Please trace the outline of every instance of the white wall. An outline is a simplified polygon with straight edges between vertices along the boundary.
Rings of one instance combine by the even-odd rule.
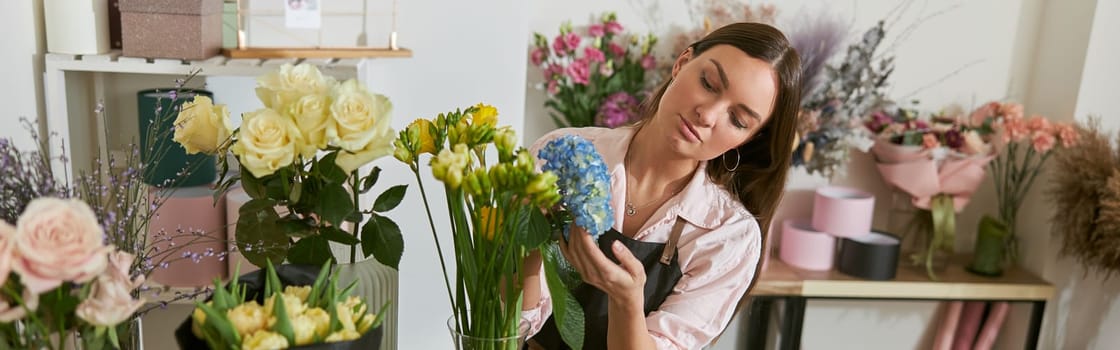
[[[42,53],[45,49],[44,34],[42,30],[42,0],[12,1],[0,15],[0,32],[6,33],[0,37],[0,76],[4,78],[4,84],[0,84],[0,106],[4,106],[0,115],[0,138],[13,138],[19,147],[29,149],[35,147],[28,132],[18,125],[19,117],[25,117],[33,122],[43,115],[44,108],[41,101],[42,91]]]
[[[368,84],[373,91],[387,95],[394,104],[394,129],[399,130],[417,117],[432,118],[437,114],[483,102],[494,105],[499,111],[499,122],[513,127],[520,132],[523,126],[525,67],[527,63],[526,34],[528,3],[516,0],[488,0],[464,2],[432,0],[400,1],[400,46],[413,50],[414,57],[407,59],[388,59],[369,62]],[[384,170],[379,183],[403,183],[409,185],[407,198],[391,215],[400,225],[405,238],[405,250],[400,270],[399,349],[445,349],[450,347],[450,336],[445,323],[451,312],[434,245],[415,180],[405,166],[390,157],[378,161]],[[441,188],[429,175],[425,179],[446,256],[452,255],[448,223]]]

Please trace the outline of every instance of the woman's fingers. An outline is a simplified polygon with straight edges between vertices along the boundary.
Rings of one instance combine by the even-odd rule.
[[[612,245],[612,249],[616,257],[620,262],[623,269],[636,281],[644,285],[645,277],[645,269],[643,264],[634,256],[632,252],[628,249],[619,241],[615,241]]]

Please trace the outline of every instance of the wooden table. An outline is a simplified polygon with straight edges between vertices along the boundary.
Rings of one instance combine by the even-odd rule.
[[[969,273],[963,267],[968,260],[965,255],[954,259],[946,269],[938,273],[939,281],[931,281],[923,271],[900,262],[894,281],[873,281],[856,278],[837,271],[810,271],[794,268],[775,258],[771,259],[750,294],[748,348],[762,350],[765,346],[770,311],[775,301],[783,301],[784,313],[781,326],[780,349],[799,349],[806,301],[810,299],[831,299],[876,301],[909,300],[947,301],[968,300],[1023,302],[1031,302],[1033,307],[1026,349],[1036,349],[1039,333],[1046,304],[1054,293],[1053,285],[1030,273],[1017,267],[1008,268],[1002,276],[994,278],[985,277]]]

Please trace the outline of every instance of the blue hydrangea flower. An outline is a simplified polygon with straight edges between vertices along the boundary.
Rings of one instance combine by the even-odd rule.
[[[589,232],[595,239],[613,226],[614,213],[610,203],[611,199],[610,188],[610,176],[606,165],[591,142],[581,137],[573,135],[566,135],[548,142],[539,152],[538,157],[546,162],[541,170],[554,172],[557,176],[557,186],[560,192],[562,206],[574,219],[574,223]],[[564,231],[565,238],[568,238],[569,226],[565,224]]]

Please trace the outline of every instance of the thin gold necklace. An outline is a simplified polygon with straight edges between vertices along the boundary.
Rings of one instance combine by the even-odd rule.
[[[662,197],[657,197],[650,201],[639,206],[635,206],[631,200],[632,196],[630,191],[631,187],[628,179],[626,196],[627,195],[625,207],[625,212],[627,216],[636,216],[637,210],[642,209],[658,201]],[[628,178],[636,180],[637,179],[630,174],[632,169],[629,164],[629,149],[624,160]],[[668,197],[671,197],[676,195],[683,190],[685,186],[682,185]]]

